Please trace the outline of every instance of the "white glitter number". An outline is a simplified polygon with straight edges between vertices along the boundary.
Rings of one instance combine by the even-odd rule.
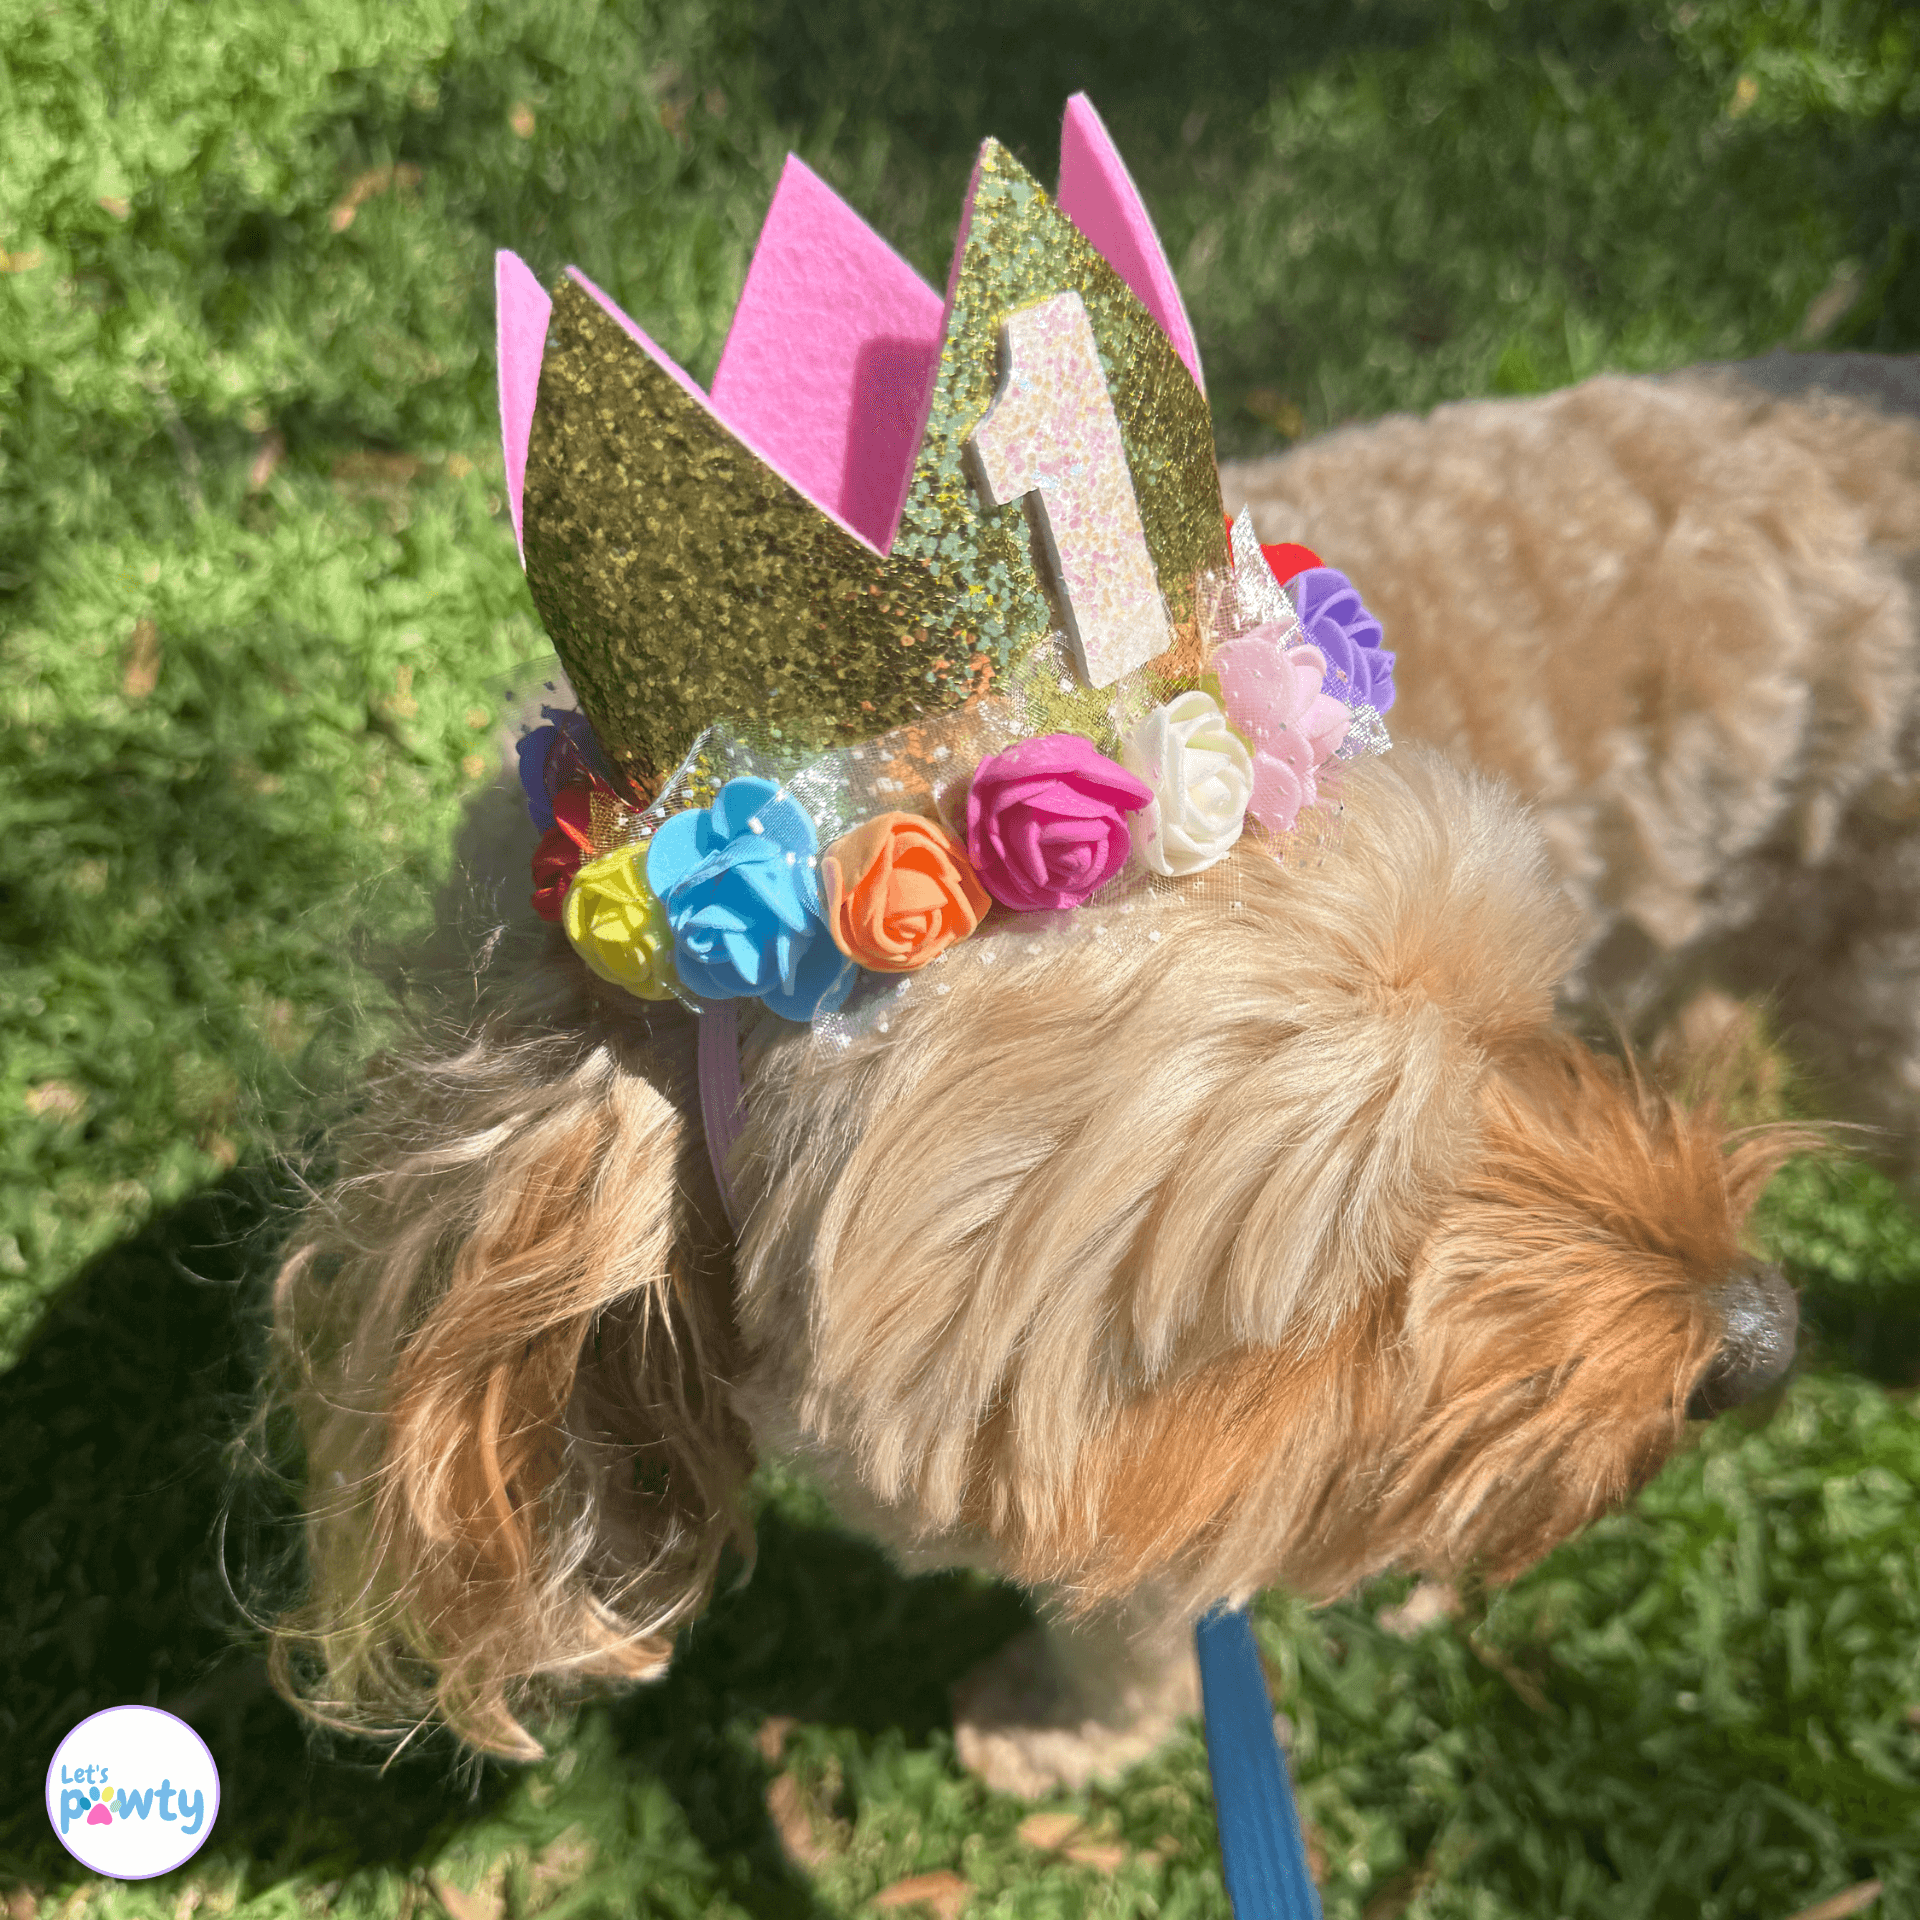
[[[1104,687],[1168,649],[1173,638],[1148,548],[1115,413],[1084,304],[1079,293],[1068,291],[1012,315],[1002,328],[1003,385],[970,440],[980,481],[989,503],[998,507],[1028,495],[1037,541],[1060,589],[1061,611],[1079,671],[1091,687]]]

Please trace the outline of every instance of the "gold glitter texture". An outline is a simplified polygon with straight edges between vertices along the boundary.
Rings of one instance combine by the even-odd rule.
[[[1063,619],[1080,676],[1100,689],[1166,651],[1172,640],[1145,538],[1116,420],[1083,302],[1076,292],[1067,292],[1010,316],[1002,330],[1006,381],[970,442],[986,497],[999,505],[1024,499],[1059,584]]]
[[[1119,425],[1147,543],[1170,618],[1177,624],[1192,615],[1197,578],[1229,565],[1207,402],[1159,326],[1122,280],[1005,149],[989,139],[980,152],[930,414],[893,555],[924,558],[966,608],[979,645],[1003,677],[1059,628],[1033,560],[1031,537],[1020,509],[986,507],[968,474],[967,443],[992,404],[1000,382],[1000,333],[1010,315],[1066,291],[1078,292],[1084,304]]]
[[[525,558],[531,594],[604,751],[645,792],[676,765],[707,723],[723,716],[771,742],[806,751],[864,736],[965,696],[966,672],[933,668],[929,629],[944,624],[948,596],[919,562],[881,559],[765,465],[659,366],[584,289],[568,280],[556,287],[530,440],[524,495]]]
[[[709,723],[723,721],[756,751],[787,767],[1033,680],[1060,627],[1038,572],[1023,511],[986,505],[966,472],[966,444],[998,387],[1000,328],[1010,314],[1071,289],[1086,305],[1161,591],[1176,624],[1193,616],[1198,578],[1228,564],[1207,403],[1152,316],[1004,148],[983,147],[926,429],[892,555],[880,557],[765,466],[574,280],[556,287],[530,438],[524,496],[525,561],[533,599],[604,750],[643,793],[653,793]]]

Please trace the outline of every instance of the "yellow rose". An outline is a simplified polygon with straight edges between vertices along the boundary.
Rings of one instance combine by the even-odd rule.
[[[580,866],[566,895],[561,921],[572,945],[596,975],[646,1000],[671,998],[679,982],[672,960],[673,936],[664,907],[648,885],[645,874],[645,843],[624,846]]]

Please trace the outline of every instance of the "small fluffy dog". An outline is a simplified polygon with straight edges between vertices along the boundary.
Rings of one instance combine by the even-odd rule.
[[[278,1633],[283,1684],[334,1723],[401,1729],[436,1713],[488,1751],[537,1754],[526,1718],[560,1688],[656,1676],[708,1593],[756,1452],[804,1461],[847,1517],[915,1566],[986,1566],[1037,1591],[1052,1623],[1043,1690],[983,1682],[963,1718],[963,1753],[1000,1783],[1029,1790],[1132,1758],[1188,1706],[1185,1629],[1203,1609],[1275,1582],[1323,1600],[1388,1567],[1512,1575],[1649,1477],[1699,1416],[1756,1393],[1791,1361],[1794,1296],[1742,1246],[1742,1219],[1793,1136],[1726,1137],[1712,1109],[1690,1110],[1555,1029],[1552,1007],[1577,930],[1536,824],[1502,785],[1414,748],[1348,769],[1339,844],[1299,862],[1245,841],[1191,905],[1139,935],[1085,907],[1075,938],[974,940],[850,1044],[760,1014],[743,1047],[749,1122],[730,1164],[743,1229],[729,1231],[703,1140],[693,1015],[600,984],[560,941],[488,970],[481,1008],[451,1043],[385,1067],[279,1282],[279,1355],[308,1444],[311,1599]],[[1520,730],[1539,674],[1514,679],[1485,639],[1443,684],[1483,695]],[[1481,578],[1473,633],[1497,635],[1505,587]],[[1354,532],[1360,579],[1410,628],[1398,573],[1375,588]],[[1404,678],[1413,700],[1436,671],[1424,657]],[[1645,644],[1623,612],[1606,645]]]
[[[1920,1169],[1920,359],[1785,354],[1653,380],[1605,377],[1541,398],[1466,403],[1335,432],[1278,459],[1222,469],[1229,507],[1249,505],[1264,540],[1296,540],[1335,556],[1382,620],[1401,665],[1394,737],[1429,740],[1508,779],[1539,809],[1553,866],[1582,912],[1573,992],[1602,1000],[1646,1036],[1700,991],[1766,997],[1830,1110],[1883,1128],[1882,1148],[1909,1175]]]

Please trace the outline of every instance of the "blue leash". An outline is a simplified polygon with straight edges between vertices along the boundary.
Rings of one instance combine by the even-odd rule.
[[[1272,1706],[1247,1612],[1218,1610],[1198,1622],[1196,1640],[1202,1686],[1206,1738],[1226,1884],[1235,1920],[1321,1920],[1320,1903],[1310,1877],[1289,1778],[1274,1732]]]

